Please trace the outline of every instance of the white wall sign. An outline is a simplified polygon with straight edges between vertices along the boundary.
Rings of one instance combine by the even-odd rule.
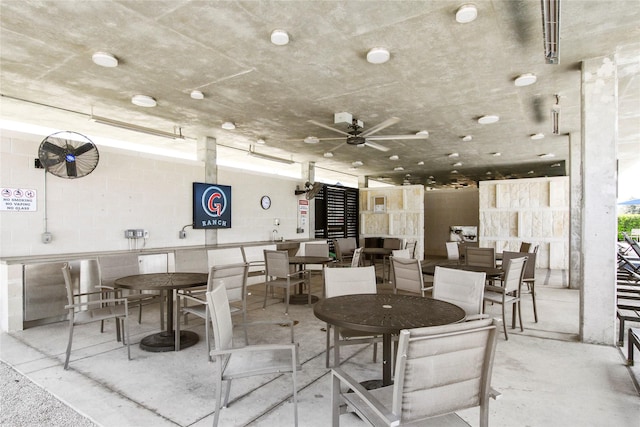
[[[1,211],[37,211],[37,203],[36,190],[32,189],[6,188],[0,188],[1,201],[0,208]]]

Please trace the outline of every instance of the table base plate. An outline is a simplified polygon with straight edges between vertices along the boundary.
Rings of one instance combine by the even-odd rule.
[[[290,295],[289,303],[295,305],[304,305],[308,304],[308,294],[296,294],[294,295]],[[312,304],[316,303],[319,299],[317,296],[311,295],[311,302]]]
[[[175,349],[174,333],[164,331],[152,335],[146,336],[140,343],[140,349],[151,352],[163,352],[174,351]],[[189,331],[180,331],[180,348],[184,349],[194,345],[199,341],[199,337],[195,332]]]

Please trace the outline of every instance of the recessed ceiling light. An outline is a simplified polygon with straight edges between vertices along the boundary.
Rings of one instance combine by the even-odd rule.
[[[401,166],[397,166],[399,167],[395,167],[394,170],[395,171],[402,171],[405,169]]]
[[[203,92],[197,90],[193,90],[190,94],[190,97],[193,99],[200,100],[204,99],[204,95]]]
[[[495,123],[499,121],[499,116],[495,115],[487,115],[483,116],[478,119],[478,123],[483,124],[490,124]]]
[[[546,136],[542,133],[538,133],[530,135],[530,139],[535,140],[539,140],[544,138]]]
[[[232,122],[224,122],[221,126],[223,129],[228,130],[232,130],[236,128],[235,124]]]
[[[461,139],[466,142],[468,142],[472,140],[473,139],[472,135],[466,135],[461,138]]]
[[[367,62],[374,64],[381,64],[387,62],[390,58],[390,54],[387,49],[378,47],[379,48],[372,48],[367,54]]]
[[[277,29],[272,31],[271,36],[271,42],[276,45],[280,46],[287,45],[289,42],[289,36],[287,32],[283,30]]]
[[[335,155],[331,152],[326,152],[322,155],[326,158],[331,158]]]
[[[362,166],[363,164],[363,162],[358,160],[359,161],[356,161],[352,162],[352,166],[357,167]]]
[[[399,160],[399,156],[397,155],[393,155],[389,157],[389,160],[394,160],[392,161]]]
[[[426,130],[421,130],[416,133],[416,135],[421,136],[429,137],[429,132]]]
[[[262,145],[266,144],[265,140],[260,138],[261,139],[257,139],[256,142],[258,144]]]
[[[155,107],[157,104],[156,100],[152,97],[145,95],[135,95],[131,98],[131,102],[135,105],[143,107]]]
[[[424,165],[424,161],[420,161],[416,164],[420,166]]]
[[[452,166],[457,167],[463,166],[462,165],[462,163],[461,162],[457,162],[453,164],[452,165]]]
[[[95,64],[104,67],[112,68],[118,66],[118,59],[110,53],[104,52],[97,52],[92,55],[92,59]]]
[[[309,136],[305,138],[304,137],[304,142],[308,144],[315,144],[319,142],[319,138],[318,138],[314,136]]]
[[[477,17],[477,9],[475,5],[469,4],[461,5],[456,12],[456,21],[459,23],[468,23],[474,21]]]
[[[527,86],[533,84],[537,81],[537,76],[531,73],[526,73],[517,77],[514,81],[515,86]]]
[[[459,153],[455,152],[453,153],[448,154],[448,157],[451,158],[455,158],[459,157]]]
[[[501,153],[499,152],[490,153],[493,155],[491,156],[497,157],[501,156]]]
[[[555,157],[555,154],[551,153],[547,153],[539,155],[540,158],[550,158]]]

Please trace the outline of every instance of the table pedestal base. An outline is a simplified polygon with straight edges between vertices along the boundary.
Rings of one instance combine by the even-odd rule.
[[[166,352],[175,350],[175,344],[174,333],[163,331],[143,338],[139,345],[142,350],[153,352]],[[191,331],[180,331],[180,348],[184,349],[194,345],[199,341],[199,336],[195,333]]]
[[[383,387],[383,380],[381,379],[377,379],[373,380],[368,380],[360,382],[360,383],[365,389],[370,390],[378,389]]]
[[[304,305],[308,304],[309,299],[308,298],[308,294],[293,294],[295,295],[290,295],[289,303],[295,305]],[[316,303],[319,299],[317,296],[311,295],[311,304],[312,304]]]

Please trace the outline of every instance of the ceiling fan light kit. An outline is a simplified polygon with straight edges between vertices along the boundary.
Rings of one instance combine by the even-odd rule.
[[[387,49],[380,47],[376,47],[378,48],[373,48],[368,51],[367,56],[367,61],[372,64],[382,64],[387,62],[390,58],[390,53]]]
[[[118,59],[110,53],[104,52],[97,52],[92,55],[92,61],[97,65],[108,68],[113,68],[118,66]]]
[[[314,136],[309,136],[305,138],[304,139],[303,141],[308,144],[315,144],[319,143],[319,138]]]
[[[157,105],[157,101],[152,97],[147,95],[135,95],[131,98],[131,102],[135,105],[148,108],[154,107]]]

